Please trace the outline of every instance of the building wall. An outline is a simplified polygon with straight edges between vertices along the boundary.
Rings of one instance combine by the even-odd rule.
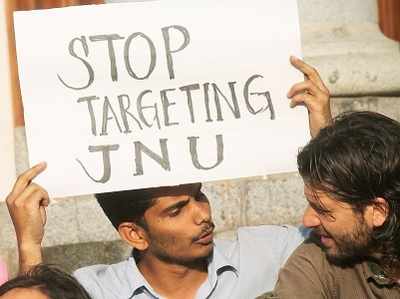
[[[377,24],[377,4],[375,0],[301,0],[299,4],[303,54],[306,60],[317,68],[332,94],[332,108],[335,115],[342,111],[355,110],[367,110],[378,111],[400,121],[400,107],[398,103],[400,95],[400,49],[399,44],[382,36]],[[263,177],[251,178],[204,184],[205,192],[210,199],[218,234],[222,237],[232,237],[236,228],[240,226],[264,224],[300,224],[302,213],[306,205],[303,194],[303,187],[301,179],[296,172]],[[48,223],[44,243],[48,261],[61,263],[69,270],[87,264],[118,261],[130,251],[119,241],[119,237],[103,215],[92,196],[79,197],[54,200],[48,210]],[[15,269],[15,243],[12,226],[5,206],[0,204],[0,252],[7,253],[11,268]],[[18,173],[27,167],[26,148],[23,128],[16,128],[17,167]]]

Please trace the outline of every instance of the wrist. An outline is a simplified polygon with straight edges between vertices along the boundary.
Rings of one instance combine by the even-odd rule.
[[[23,242],[18,244],[19,260],[19,272],[21,273],[25,273],[35,266],[42,263],[43,262],[41,245],[36,243],[23,243]]]
[[[25,253],[41,251],[42,247],[41,248],[41,243],[39,243],[31,241],[18,241],[18,248],[20,253]]]

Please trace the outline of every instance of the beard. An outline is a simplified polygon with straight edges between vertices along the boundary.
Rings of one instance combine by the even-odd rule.
[[[192,268],[197,268],[207,263],[213,257],[213,245],[212,243],[199,252],[193,253],[193,255],[186,254],[190,252],[192,243],[199,239],[202,233],[209,230],[213,230],[215,226],[213,222],[210,221],[204,225],[199,235],[189,240],[185,240],[179,239],[174,236],[167,236],[155,234],[150,230],[147,231],[152,241],[149,249],[154,257],[155,255],[160,260],[170,264],[180,265]],[[180,246],[185,244],[187,246]]]
[[[214,246],[210,245],[208,250],[201,255],[188,256],[181,253],[185,253],[184,250],[171,250],[167,247],[165,247],[165,243],[161,243],[159,239],[155,242],[153,241],[152,245],[150,250],[153,256],[155,256],[160,260],[166,263],[184,266],[191,268],[196,268],[200,265],[206,263],[207,265],[209,259],[212,257],[213,253],[213,247]],[[167,242],[175,242],[175,240],[171,239]]]
[[[329,262],[339,266],[350,266],[360,262],[372,254],[377,247],[377,245],[373,237],[373,229],[371,228],[361,219],[355,226],[350,233],[331,233],[322,228],[322,227],[314,229],[312,233],[315,237],[320,246],[324,251]],[[321,238],[320,236],[326,236],[330,238],[334,241],[334,247],[328,247],[320,242]]]

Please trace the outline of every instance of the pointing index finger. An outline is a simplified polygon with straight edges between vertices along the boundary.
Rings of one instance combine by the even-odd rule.
[[[316,69],[306,63],[302,60],[294,56],[291,56],[290,59],[291,64],[297,69],[303,73],[304,75],[308,77],[308,79],[315,83],[322,91],[326,91],[327,89],[322,80],[319,74]]]
[[[44,161],[40,163],[27,170],[19,176],[15,184],[11,193],[15,195],[16,194],[20,194],[30,183],[34,178],[45,170],[47,165]]]

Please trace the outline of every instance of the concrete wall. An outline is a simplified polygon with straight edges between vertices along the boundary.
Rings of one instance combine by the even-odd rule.
[[[375,0],[304,0],[299,2],[303,52],[306,60],[318,68],[324,80],[332,92],[332,107],[334,114],[350,110],[371,110],[381,112],[400,121],[400,107],[397,103],[400,96],[400,57],[399,44],[386,38],[380,33],[377,23],[377,4]],[[220,237],[231,237],[237,227],[246,225],[291,223],[299,225],[305,204],[301,178],[295,173],[277,175],[204,184],[205,191],[211,201],[218,233]],[[61,263],[69,270],[86,264],[117,261],[128,253],[129,249],[120,242],[117,235],[100,210],[92,196],[54,200],[48,210],[49,219],[44,244],[48,261]],[[0,251],[8,255],[10,265],[15,268],[15,242],[12,228],[5,206],[0,204]],[[26,167],[26,150],[23,127],[16,130],[17,164],[18,172]]]

